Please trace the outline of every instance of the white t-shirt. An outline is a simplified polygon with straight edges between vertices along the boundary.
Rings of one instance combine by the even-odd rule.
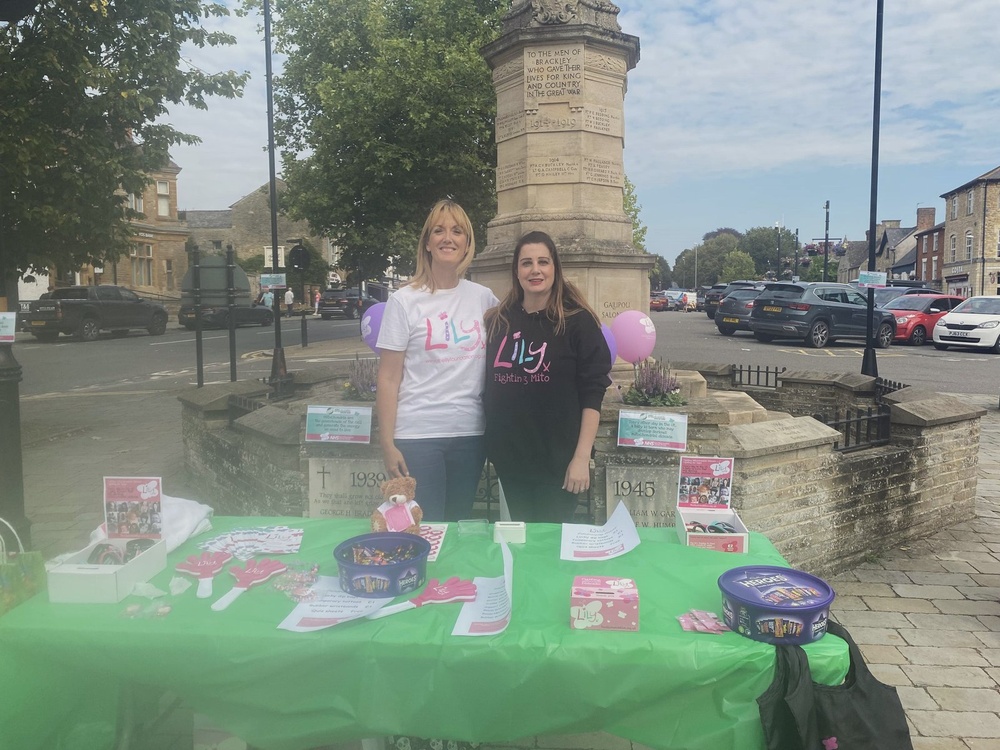
[[[285,305],[289,305],[293,304],[294,300],[294,294],[292,290],[288,289],[285,294]]]
[[[405,352],[402,380],[400,384],[394,438],[409,439],[479,435],[484,433],[484,415],[482,397],[485,379],[486,334],[483,319],[485,311],[497,304],[498,300],[489,288],[462,279],[457,287],[430,292],[423,288],[404,287],[392,295],[386,304],[376,346],[380,349]]]

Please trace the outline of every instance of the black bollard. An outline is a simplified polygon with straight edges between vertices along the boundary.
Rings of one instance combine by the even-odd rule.
[[[0,343],[0,516],[14,527],[26,547],[30,546],[30,524],[25,513],[22,452],[18,383],[22,380],[22,368],[14,357],[11,343]],[[7,543],[7,549],[17,549],[16,541],[10,537],[7,529],[0,524],[0,531]]]
[[[301,346],[304,348],[308,347],[308,343],[307,322],[306,318],[307,312],[303,309],[301,319]]]

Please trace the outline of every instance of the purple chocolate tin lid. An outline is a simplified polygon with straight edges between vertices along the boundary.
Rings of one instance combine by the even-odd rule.
[[[783,610],[795,610],[804,608],[829,607],[835,595],[831,587],[823,580],[810,574],[790,568],[757,565],[738,567],[723,573],[718,580],[718,585],[723,594],[742,603],[755,607]]]

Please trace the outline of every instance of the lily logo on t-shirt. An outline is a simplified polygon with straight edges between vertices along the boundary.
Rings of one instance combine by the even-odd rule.
[[[551,363],[545,361],[547,342],[543,342],[536,348],[524,338],[519,330],[512,335],[512,345],[509,355],[505,353],[509,338],[505,335],[502,340],[493,364],[497,368],[513,368],[515,364],[521,366],[522,371],[528,374],[535,374],[540,370],[548,373]],[[526,366],[534,363],[533,367]]]
[[[479,349],[485,349],[485,342],[482,335],[481,321],[475,320],[469,323],[451,320],[446,312],[442,312],[437,317],[437,322],[429,317],[425,319],[426,330],[425,343],[425,351],[445,349],[456,347],[463,351],[473,351]]]

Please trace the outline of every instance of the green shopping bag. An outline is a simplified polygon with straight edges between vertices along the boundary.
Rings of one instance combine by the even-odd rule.
[[[0,523],[9,529],[17,544],[18,550],[8,550],[5,545],[4,538],[0,533],[0,616],[45,588],[46,578],[44,559],[40,551],[25,551],[20,539],[12,525],[0,517]]]

